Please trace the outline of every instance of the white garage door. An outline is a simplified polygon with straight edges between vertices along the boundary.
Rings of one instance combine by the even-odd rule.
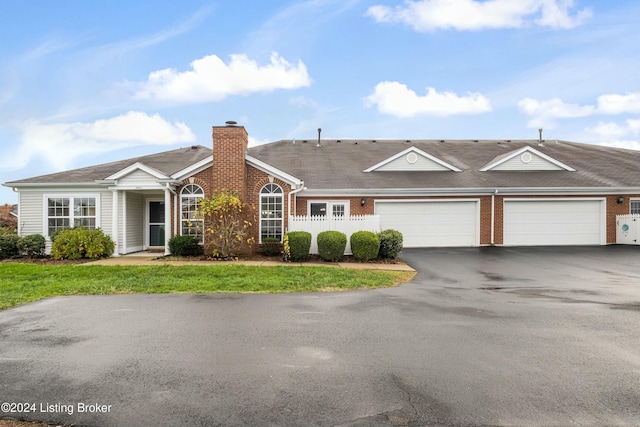
[[[403,247],[428,247],[479,246],[479,202],[475,200],[455,201],[375,201],[375,213],[380,216],[380,223],[381,229],[394,229],[403,233]]]
[[[504,245],[597,245],[606,244],[604,223],[603,200],[512,200],[504,199]]]

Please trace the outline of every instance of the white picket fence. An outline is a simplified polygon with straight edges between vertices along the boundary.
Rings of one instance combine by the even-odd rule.
[[[616,244],[640,245],[640,214],[629,214],[627,215],[620,215],[616,216]]]
[[[311,233],[312,237],[310,252],[312,254],[317,254],[318,252],[316,236],[321,232],[331,230],[343,232],[347,237],[347,245],[345,250],[345,254],[352,255],[349,239],[352,233],[359,231],[369,231],[377,233],[380,231],[380,217],[377,215],[356,215],[354,216],[289,216],[288,231],[305,231]]]

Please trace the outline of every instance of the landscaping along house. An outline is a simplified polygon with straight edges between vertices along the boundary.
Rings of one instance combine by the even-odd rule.
[[[328,228],[350,233],[361,230],[378,231],[391,228],[403,233],[405,247],[517,246],[524,245],[603,245],[616,243],[616,216],[640,212],[640,151],[555,140],[414,140],[321,139],[321,131],[306,140],[283,140],[249,148],[247,130],[233,121],[214,128],[212,148],[199,145],[99,165],[4,183],[19,193],[19,235],[41,234],[48,238],[58,230],[71,227],[100,228],[116,242],[115,256],[151,249],[168,251],[167,241],[174,235],[193,235],[202,240],[202,220],[196,214],[198,200],[223,189],[237,191],[240,198],[255,207],[257,219],[251,230],[257,244],[267,237],[282,239],[286,231],[301,230],[314,233]]]

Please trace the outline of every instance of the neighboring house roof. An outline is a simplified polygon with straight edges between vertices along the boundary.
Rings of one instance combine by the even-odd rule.
[[[319,148],[313,139],[307,142],[286,140],[249,148],[249,155],[304,181],[306,187],[310,190],[330,190],[374,189],[387,190],[398,189],[535,188],[640,188],[640,151],[622,149],[563,141],[546,141],[540,146],[537,140],[505,141],[489,140],[476,141],[456,140],[322,140]],[[377,165],[412,147],[456,168],[461,171],[385,171],[371,170]],[[518,154],[519,150],[543,154],[543,160],[568,167],[560,170],[514,170],[480,170]],[[533,150],[522,150],[530,146]]]
[[[104,180],[135,165],[142,165],[150,170],[154,170],[167,176],[171,176],[184,170],[212,156],[212,149],[200,145],[168,151],[155,154],[137,157],[124,160],[56,173],[24,179],[6,183],[7,186],[34,183],[60,184],[71,183],[92,183],[96,181]]]

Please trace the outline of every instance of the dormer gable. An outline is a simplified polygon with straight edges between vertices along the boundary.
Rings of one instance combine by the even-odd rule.
[[[575,169],[529,146],[506,153],[495,158],[489,163],[479,170],[482,172],[489,171],[569,171],[573,172]]]
[[[161,179],[170,179],[166,175],[159,171],[151,167],[147,166],[139,162],[137,162],[125,168],[106,178],[106,180],[119,180],[127,177],[131,178],[136,177],[141,177],[145,176],[150,178]]]
[[[384,171],[449,171],[460,172],[460,169],[417,148],[412,146],[364,170],[363,172]]]

